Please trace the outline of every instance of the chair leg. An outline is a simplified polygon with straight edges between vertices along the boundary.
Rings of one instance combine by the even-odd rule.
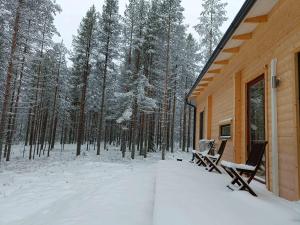
[[[234,178],[231,183],[233,185],[237,184],[236,183],[240,186],[241,185],[238,180],[237,178]]]
[[[201,161],[200,157],[196,154],[195,153],[195,157],[197,160],[196,164],[198,165],[202,162]]]
[[[196,154],[196,158],[198,159],[198,163],[197,161],[198,166],[202,166],[202,164],[205,168],[207,165],[204,161],[204,159]]]
[[[232,169],[225,166],[221,165],[221,166],[225,171],[233,180],[232,179],[231,183],[233,186],[236,182],[240,187],[241,185],[238,180],[234,175],[232,171],[230,170]]]
[[[199,160],[201,161],[199,165],[199,166],[203,165],[205,168],[207,165],[204,161],[203,159]]]
[[[222,165],[221,166],[230,177],[234,179],[234,175],[228,170],[228,168]]]
[[[209,170],[209,172],[213,172],[211,171],[215,170],[220,174],[222,174],[221,170],[215,165],[213,163],[213,165]]]
[[[211,171],[215,170],[219,173],[222,174],[222,173],[215,163],[215,162],[212,161],[209,157],[205,157],[205,159],[209,164],[208,168],[207,166],[209,172],[213,172]]]
[[[234,175],[242,185],[241,186],[239,190],[243,190],[247,191],[254,196],[257,197],[257,195],[249,185],[239,174],[236,170],[232,169],[232,171]]]
[[[238,178],[235,174],[239,172],[236,172],[236,170],[232,168],[230,168],[231,173],[234,175],[234,178],[231,183],[233,185],[237,184],[238,186],[242,186],[241,181],[240,183],[239,178],[240,176],[241,178],[240,173]]]

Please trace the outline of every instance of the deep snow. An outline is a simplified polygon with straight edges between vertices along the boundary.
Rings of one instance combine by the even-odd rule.
[[[136,160],[122,159],[120,151],[112,146],[109,151],[103,151],[100,158],[96,157],[94,151],[84,152],[82,157],[75,159],[75,146],[69,145],[62,154],[58,149],[52,153],[50,158],[43,157],[30,162],[26,159],[16,156],[23,151],[16,150],[11,163],[2,163],[0,170],[0,225],[153,225],[195,225],[202,224],[225,225],[257,225],[261,224],[284,225],[300,224],[300,204],[286,201],[275,197],[261,185],[255,184],[254,190],[258,192],[259,197],[255,198],[245,192],[232,192],[225,188],[228,181],[226,175],[220,175],[209,173],[193,164],[186,162],[191,158],[190,154],[179,152],[175,154],[168,154],[168,160],[164,162],[160,161],[160,153],[149,154],[149,158],[145,159],[138,156]],[[175,158],[183,158],[184,162],[177,162]]]

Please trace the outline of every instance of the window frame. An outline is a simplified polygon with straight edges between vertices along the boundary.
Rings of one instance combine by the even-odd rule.
[[[219,127],[219,139],[228,140],[232,139],[232,123],[222,123],[224,124],[220,124]],[[223,132],[223,128],[225,128],[228,127],[230,128],[229,134],[230,133],[229,135],[225,135],[221,132]]]

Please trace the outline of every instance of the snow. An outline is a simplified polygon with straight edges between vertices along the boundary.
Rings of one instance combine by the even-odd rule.
[[[220,156],[220,154],[213,155],[209,155],[208,153],[207,157],[213,159],[218,159]]]
[[[2,164],[0,168],[0,225],[92,225],[96,224],[113,225],[167,225],[222,224],[227,225],[256,224],[289,225],[300,224],[300,203],[289,202],[276,197],[266,190],[264,186],[254,183],[254,190],[259,194],[258,199],[245,192],[231,191],[225,187],[230,179],[225,175],[218,175],[214,173],[209,173],[202,168],[187,162],[191,157],[191,153],[177,152],[173,154],[168,153],[168,161],[159,161],[161,153],[151,153],[147,159],[138,156],[136,160],[130,160],[129,153],[127,158],[122,159],[119,149],[112,146],[109,147],[109,151],[102,151],[99,159],[93,150],[83,152],[83,156],[75,159],[75,145],[67,145],[64,152],[59,152],[59,145],[50,158],[42,157],[31,162],[18,156],[22,151],[22,147],[14,147],[13,162]],[[182,158],[184,162],[177,162],[176,158]]]
[[[159,172],[156,179],[156,191],[154,213],[154,225],[164,225],[168,224],[177,225],[197,225],[201,224],[218,225],[293,225],[300,224],[300,208],[295,203],[284,200],[275,196],[271,193],[267,191],[263,185],[253,182],[255,190],[259,197],[254,197],[248,193],[243,191],[232,191],[225,187],[231,181],[228,176],[207,172],[204,168],[200,168],[193,164],[166,161],[158,163]]]
[[[221,164],[226,167],[228,167],[234,169],[239,169],[250,170],[254,171],[255,169],[255,167],[253,166],[242,164],[238,164],[226,161],[221,161]]]
[[[121,123],[125,121],[129,121],[131,118],[132,114],[132,110],[131,108],[127,108],[120,118],[117,120],[117,123]]]
[[[199,155],[204,156],[206,156],[209,152],[209,150],[202,151],[202,152],[197,150],[193,150],[192,152]]]

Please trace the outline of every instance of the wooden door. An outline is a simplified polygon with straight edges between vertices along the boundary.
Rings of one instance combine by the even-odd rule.
[[[251,151],[252,143],[256,141],[265,140],[265,82],[264,75],[262,75],[247,84],[247,150],[248,156]],[[261,165],[258,172],[257,171],[257,176],[265,181],[266,175],[266,161],[264,157]]]

